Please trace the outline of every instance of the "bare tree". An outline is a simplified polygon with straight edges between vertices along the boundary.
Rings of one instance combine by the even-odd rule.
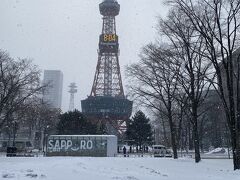
[[[43,88],[40,84],[40,72],[36,66],[32,65],[31,61],[25,59],[21,59],[14,61],[5,51],[0,51],[0,131],[4,126],[9,119],[10,122],[13,115],[15,111],[16,112],[28,98],[32,97],[38,93]]]
[[[135,82],[130,86],[131,90],[135,97],[141,99],[143,104],[145,104],[149,107],[153,108],[162,113],[168,120],[171,136],[171,141],[174,157],[174,158],[178,158],[177,152],[177,148],[176,137],[177,133],[176,128],[176,124],[174,121],[174,111],[176,104],[174,101],[175,94],[177,93],[180,65],[176,64],[174,59],[171,50],[167,48],[159,47],[156,45],[150,44],[145,47],[141,55],[141,59],[139,63],[131,65],[127,69],[128,76],[130,77],[132,82]]]
[[[175,55],[177,60],[181,66],[180,78],[179,79],[181,86],[181,91],[188,96],[188,102],[190,106],[189,112],[191,116],[190,121],[193,127],[194,142],[195,156],[195,162],[199,162],[201,160],[199,148],[198,119],[200,115],[198,109],[203,101],[205,94],[202,93],[209,88],[210,83],[208,83],[206,76],[210,68],[210,63],[206,62],[204,56],[200,52],[205,51],[205,47],[203,42],[203,38],[199,34],[194,28],[190,21],[186,18],[185,14],[181,13],[178,9],[172,9],[169,13],[168,17],[164,20],[160,18],[159,28],[160,34],[170,42],[173,49],[175,49]]]
[[[57,123],[59,122],[60,110],[52,108],[48,104],[43,102],[41,98],[35,97],[33,98],[28,98],[14,113],[12,117],[13,118],[15,118],[10,121],[6,122],[11,125],[9,127],[8,125],[9,138],[13,140],[13,145],[15,140],[18,136],[23,137],[30,139],[34,144],[35,148],[43,148],[46,140],[46,136],[53,133],[57,133],[56,132]]]
[[[153,108],[147,108],[150,109],[152,113],[151,113],[154,118],[153,122],[152,123],[154,128],[155,134],[155,143],[160,144],[162,144],[166,146],[166,147],[170,147],[171,145],[170,139],[171,135],[169,134],[170,130],[169,126],[168,119],[165,114],[161,113],[160,111]],[[163,105],[159,105],[159,108],[163,107],[161,106]]]
[[[216,73],[217,81],[212,82],[221,97],[231,135],[231,139],[233,154],[234,169],[240,169],[240,105],[239,76],[240,72],[239,65],[240,61],[239,56],[239,50],[237,50],[239,46],[240,24],[239,18],[240,18],[240,0],[205,0],[201,1],[187,0],[173,0],[169,1],[172,5],[178,8],[188,19],[204,40],[207,51],[203,53],[205,57],[209,59],[213,65]]]

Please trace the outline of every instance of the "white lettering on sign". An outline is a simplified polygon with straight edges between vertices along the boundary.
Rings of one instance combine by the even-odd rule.
[[[75,151],[79,151],[80,148],[78,147],[72,147],[71,150],[77,152]]]
[[[47,146],[51,149],[52,149],[54,145],[53,144],[53,140],[49,140],[49,146]]]
[[[86,149],[86,141],[85,140],[81,140],[80,147],[80,149]]]
[[[54,149],[60,149],[60,147],[59,140],[56,140],[55,144]]]
[[[78,146],[77,147],[75,142],[75,144],[71,141],[73,140],[52,140],[52,139],[48,141],[48,149],[54,152],[60,151],[63,150],[67,151],[68,150],[76,151],[83,150],[89,150],[93,149],[93,141],[91,140],[80,140],[78,144]]]
[[[61,140],[61,149],[65,149],[66,151],[66,148],[67,144],[65,140]]]
[[[72,141],[71,140],[67,140],[67,148],[65,149],[68,149],[72,147]]]
[[[87,141],[87,149],[89,149],[89,150],[93,148],[93,142],[91,141]]]

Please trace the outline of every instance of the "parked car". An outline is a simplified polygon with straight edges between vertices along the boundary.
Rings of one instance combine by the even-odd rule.
[[[6,152],[8,147],[16,147],[17,149],[17,153],[29,153],[34,149],[33,145],[31,141],[27,139],[16,139],[14,144],[12,139],[8,140],[9,139],[0,139],[0,151],[5,152]]]
[[[161,145],[153,145],[152,148],[153,156],[156,157],[172,157],[172,153],[171,150],[166,148],[165,146]]]
[[[165,157],[173,157],[173,154],[171,149],[166,149],[166,152]]]

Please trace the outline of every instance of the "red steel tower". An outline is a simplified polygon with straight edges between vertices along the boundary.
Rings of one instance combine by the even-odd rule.
[[[130,116],[132,111],[132,102],[126,99],[124,93],[121,76],[120,70],[119,59],[119,48],[118,37],[116,33],[116,22],[115,17],[120,13],[120,7],[119,3],[115,0],[104,0],[99,6],[100,12],[103,17],[102,33],[100,36],[99,41],[98,60],[93,84],[90,96],[85,100],[82,101],[82,109],[84,114],[97,123],[104,123],[107,127],[109,135],[110,134],[122,133],[126,127],[125,126],[127,120]]]

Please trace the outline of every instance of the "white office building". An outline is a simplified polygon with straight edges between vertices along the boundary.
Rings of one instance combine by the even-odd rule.
[[[47,103],[54,108],[58,108],[61,109],[62,97],[63,79],[63,73],[59,70],[45,70],[44,72],[44,76],[43,83],[48,86],[47,87],[43,94],[43,101]]]

